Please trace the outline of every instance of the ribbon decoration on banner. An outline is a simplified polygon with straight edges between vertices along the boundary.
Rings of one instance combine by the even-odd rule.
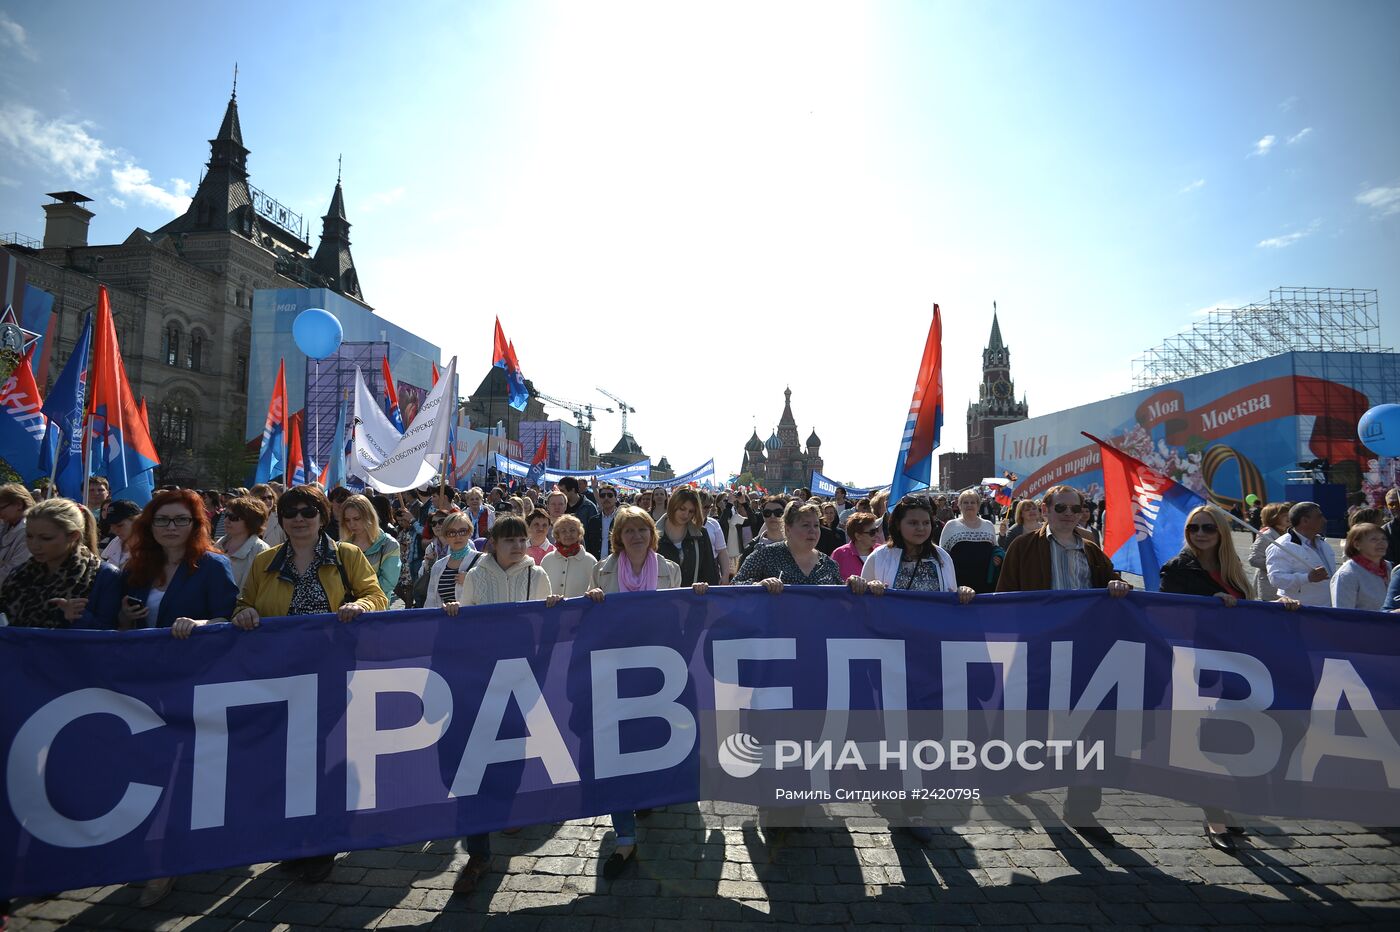
[[[545,467],[541,482],[555,482],[566,476],[595,479],[602,481],[611,481],[639,477],[644,478],[650,474],[651,464],[650,457],[634,463],[605,469],[585,471],[566,470],[557,468]],[[496,452],[495,456],[495,465],[499,473],[523,479],[528,475],[531,465]]]
[[[811,472],[810,487],[812,494],[828,498],[834,496],[837,488],[842,487],[846,489],[848,499],[853,500],[869,496],[887,486],[881,486],[866,488],[858,488],[838,482],[824,475],[816,470]]]
[[[585,599],[463,608],[455,619],[433,609],[370,614],[344,625],[330,615],[267,619],[249,633],[218,623],[177,642],[166,630],[106,631],[0,628],[0,678],[8,687],[0,712],[0,750],[7,764],[0,828],[0,898],[370,847],[381,847],[704,799],[745,801],[765,779],[816,780],[813,767],[780,768],[780,743],[767,744],[761,765],[736,768],[724,749],[751,736],[725,728],[719,717],[772,715],[749,709],[812,710],[842,720],[860,710],[951,711],[965,725],[970,710],[1067,710],[1025,722],[1017,753],[1030,746],[1039,768],[984,744],[980,766],[902,767],[922,787],[977,786],[988,796],[1091,783],[1259,815],[1394,824],[1400,820],[1400,753],[1393,720],[1400,703],[1400,628],[1382,614],[1245,602],[1228,609],[1208,598],[1141,593],[1118,599],[1093,591],[997,594],[959,605],[951,594],[901,593],[860,597],[836,587],[791,587],[775,598],[752,586],[609,595],[601,605]],[[1115,716],[1115,729],[1068,769],[1044,764],[1052,746],[1083,735],[1082,717],[1101,709]],[[827,780],[864,778],[827,769]]]
[[[624,484],[632,488],[642,489],[655,488],[677,488],[693,483],[701,483],[715,479],[714,460],[710,459],[704,464],[686,473],[678,475],[671,479],[655,480],[627,479]]]

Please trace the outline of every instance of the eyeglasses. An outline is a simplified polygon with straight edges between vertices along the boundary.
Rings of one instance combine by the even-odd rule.
[[[761,513],[763,517],[780,517],[783,513],[783,509],[763,509]]]
[[[172,526],[181,528],[188,527],[193,521],[192,517],[187,515],[182,515],[178,516],[156,516],[152,518],[152,525],[155,527],[168,527]]]
[[[1071,505],[1061,503],[1053,505],[1053,510],[1058,514],[1063,514],[1069,512],[1076,515],[1087,510],[1087,506],[1079,504]]]
[[[1186,525],[1185,529],[1188,534],[1197,534],[1214,535],[1218,533],[1218,527],[1214,524],[1196,524],[1192,523]]]
[[[312,506],[307,505],[297,509],[296,508],[279,511],[279,515],[284,519],[293,518],[314,519],[320,516],[319,510]]]

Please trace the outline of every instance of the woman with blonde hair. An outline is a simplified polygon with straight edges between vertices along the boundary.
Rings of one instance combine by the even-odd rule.
[[[584,595],[590,587],[591,570],[599,561],[583,547],[584,525],[576,515],[566,514],[557,519],[553,525],[554,549],[545,554],[541,564],[549,578],[552,593],[571,598]]]
[[[25,512],[26,543],[31,558],[8,575],[0,589],[0,607],[13,627],[69,628],[79,626],[90,595],[100,577],[110,577],[107,582],[114,585],[121,572],[100,560],[95,519],[87,509],[68,499],[51,499],[35,504]]]
[[[388,596],[394,592],[398,583],[402,564],[400,547],[396,539],[381,528],[378,514],[372,502],[365,495],[353,494],[342,501],[339,528],[341,541],[356,544],[374,569],[382,592]]]
[[[699,581],[715,586],[720,582],[719,571],[712,543],[705,529],[705,519],[699,496],[693,488],[680,488],[667,501],[663,518],[656,522],[658,533],[657,553],[681,567],[682,585],[689,585]]]
[[[1184,548],[1160,568],[1161,592],[1216,597],[1227,607],[1234,607],[1240,599],[1253,599],[1254,591],[1229,535],[1230,520],[1214,506],[1202,505],[1189,512],[1184,529]],[[1236,853],[1234,836],[1244,834],[1242,829],[1228,825],[1229,814],[1218,808],[1206,807],[1203,827],[1208,840],[1213,847],[1228,853]],[[1298,601],[1285,597],[1280,601],[1287,610],[1295,610],[1301,605]]]
[[[1185,545],[1179,554],[1166,562],[1160,569],[1161,591],[1217,597],[1228,607],[1233,607],[1238,599],[1254,599],[1254,589],[1235,550],[1229,531],[1229,519],[1214,506],[1202,505],[1192,510],[1187,517],[1184,531]]]
[[[637,506],[627,505],[616,509],[610,531],[610,552],[608,557],[593,567],[587,596],[595,602],[602,603],[607,593],[655,591],[682,587],[681,567],[658,553],[659,537],[655,523],[649,513]],[[617,879],[633,860],[636,849],[636,812],[629,810],[611,814],[615,835],[615,849],[602,867],[603,877],[609,881]],[[704,595],[708,589],[708,583],[697,581],[691,587],[696,594]]]

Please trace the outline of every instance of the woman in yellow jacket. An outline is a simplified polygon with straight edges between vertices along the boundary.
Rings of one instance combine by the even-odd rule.
[[[385,611],[389,603],[365,554],[353,543],[333,541],[323,530],[330,518],[330,504],[323,492],[315,486],[297,486],[285,492],[277,502],[277,514],[287,538],[283,544],[258,555],[250,565],[231,622],[242,629],[257,628],[262,617],[335,613],[345,623],[367,611]],[[309,883],[322,882],[333,869],[335,854],[301,858],[282,863],[282,868]]]

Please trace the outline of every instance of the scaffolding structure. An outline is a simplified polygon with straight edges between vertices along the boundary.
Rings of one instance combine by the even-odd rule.
[[[1391,352],[1381,346],[1378,298],[1376,289],[1281,287],[1270,290],[1269,301],[1236,308],[1216,308],[1186,330],[1164,341],[1133,360],[1133,389],[1146,389],[1289,352],[1352,353]]]

